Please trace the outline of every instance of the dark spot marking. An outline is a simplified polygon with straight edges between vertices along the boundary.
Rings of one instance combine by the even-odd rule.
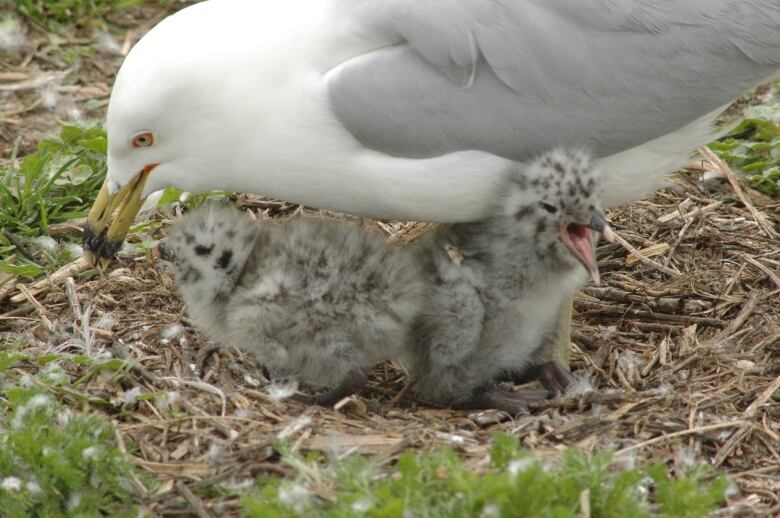
[[[187,244],[193,244],[195,240],[195,238],[193,234],[186,232],[183,233],[184,237]]]
[[[218,268],[225,269],[229,264],[232,258],[233,254],[231,250],[225,250],[218,259],[216,263]]]
[[[207,247],[203,245],[196,245],[194,249],[195,253],[199,256],[206,256],[210,255],[213,249],[214,245],[212,244],[211,246]]]
[[[540,219],[537,223],[536,230],[536,234],[540,234],[544,233],[547,229],[547,225],[545,221]]]
[[[231,230],[226,231],[226,235],[227,239],[233,239],[235,236],[236,235],[234,230],[230,229]]]
[[[532,213],[532,207],[530,206],[522,206],[515,214],[515,219],[520,220],[528,216]]]
[[[563,166],[560,162],[556,161],[553,164],[554,169],[559,173],[562,174],[564,173],[564,168]]]
[[[524,176],[520,176],[515,178],[514,177],[514,181],[518,186],[519,188],[523,190],[527,189],[528,185],[528,181],[526,177]]]

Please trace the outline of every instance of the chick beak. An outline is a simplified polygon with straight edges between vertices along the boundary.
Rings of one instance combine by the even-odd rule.
[[[86,262],[92,266],[99,262],[101,267],[106,267],[121,246],[134,219],[143,204],[142,192],[149,174],[158,164],[151,164],[144,167],[141,172],[123,187],[114,193],[109,193],[108,178],[104,183],[87,217],[87,221],[84,228],[83,237]],[[120,210],[112,223],[111,219],[117,209]]]
[[[595,253],[595,244],[599,235],[608,242],[614,241],[614,235],[603,214],[599,211],[594,209],[591,213],[591,218],[589,224],[570,223],[559,227],[560,236],[563,242],[574,254],[587,270],[591,280],[597,285],[601,283]]]
[[[595,231],[607,242],[611,243],[615,241],[615,236],[604,215],[599,209],[592,209],[591,214],[591,220],[587,227]]]

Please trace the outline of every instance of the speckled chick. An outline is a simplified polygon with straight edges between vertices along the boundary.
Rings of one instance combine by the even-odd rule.
[[[586,153],[576,149],[559,149],[544,154],[534,161],[520,166],[509,175],[498,194],[493,216],[483,221],[446,227],[430,235],[415,250],[426,277],[434,283],[416,326],[415,337],[415,356],[410,365],[417,397],[435,404],[460,408],[497,408],[514,414],[525,410],[528,403],[562,392],[574,378],[563,365],[544,361],[547,349],[554,346],[560,313],[566,300],[585,282],[588,275],[597,283],[599,278],[594,249],[599,234],[611,240],[611,232],[600,207],[600,178]],[[514,379],[539,378],[546,390],[514,392],[497,389],[496,381],[507,376]]]
[[[157,250],[160,258],[167,262],[187,306],[190,317],[202,333],[216,343],[235,345],[251,353],[266,367],[273,378],[292,378],[314,387],[330,387],[328,391],[306,401],[330,405],[361,388],[366,382],[366,369],[384,360],[401,357],[408,346],[412,322],[420,310],[426,285],[411,254],[392,248],[374,233],[357,228],[356,224],[309,218],[300,218],[281,223],[256,223],[235,209],[213,204],[184,216]]]

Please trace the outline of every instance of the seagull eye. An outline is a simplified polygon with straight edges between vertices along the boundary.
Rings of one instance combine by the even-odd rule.
[[[552,214],[556,213],[559,209],[557,207],[551,204],[545,202],[541,202],[541,206],[548,212]]]
[[[154,135],[150,132],[143,132],[135,135],[132,139],[132,146],[135,148],[149,147],[153,145],[154,141]]]

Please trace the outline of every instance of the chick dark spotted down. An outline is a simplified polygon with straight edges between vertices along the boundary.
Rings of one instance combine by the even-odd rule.
[[[599,236],[611,239],[611,232],[600,206],[600,177],[586,153],[575,149],[549,151],[534,161],[513,170],[499,191],[492,216],[480,222],[453,225],[433,233],[416,248],[415,255],[432,285],[415,328],[414,356],[410,366],[417,396],[438,405],[460,408],[495,408],[512,413],[523,412],[528,403],[564,392],[574,379],[565,366],[545,360],[556,343],[559,316],[565,302],[589,277],[595,282],[599,281],[594,249]],[[546,390],[515,392],[498,389],[495,382],[506,377],[514,380],[539,379]]]
[[[300,397],[309,402],[330,405],[360,389],[366,381],[366,369],[387,359],[402,357],[411,340],[409,334],[413,319],[420,313],[425,284],[411,255],[391,248],[379,237],[352,224],[305,217],[282,223],[256,223],[233,208],[211,205],[184,216],[158,248],[159,257],[167,264],[185,301],[191,319],[205,336],[219,344],[234,345],[252,353],[274,378],[293,378],[314,388],[328,388],[317,397]]]

